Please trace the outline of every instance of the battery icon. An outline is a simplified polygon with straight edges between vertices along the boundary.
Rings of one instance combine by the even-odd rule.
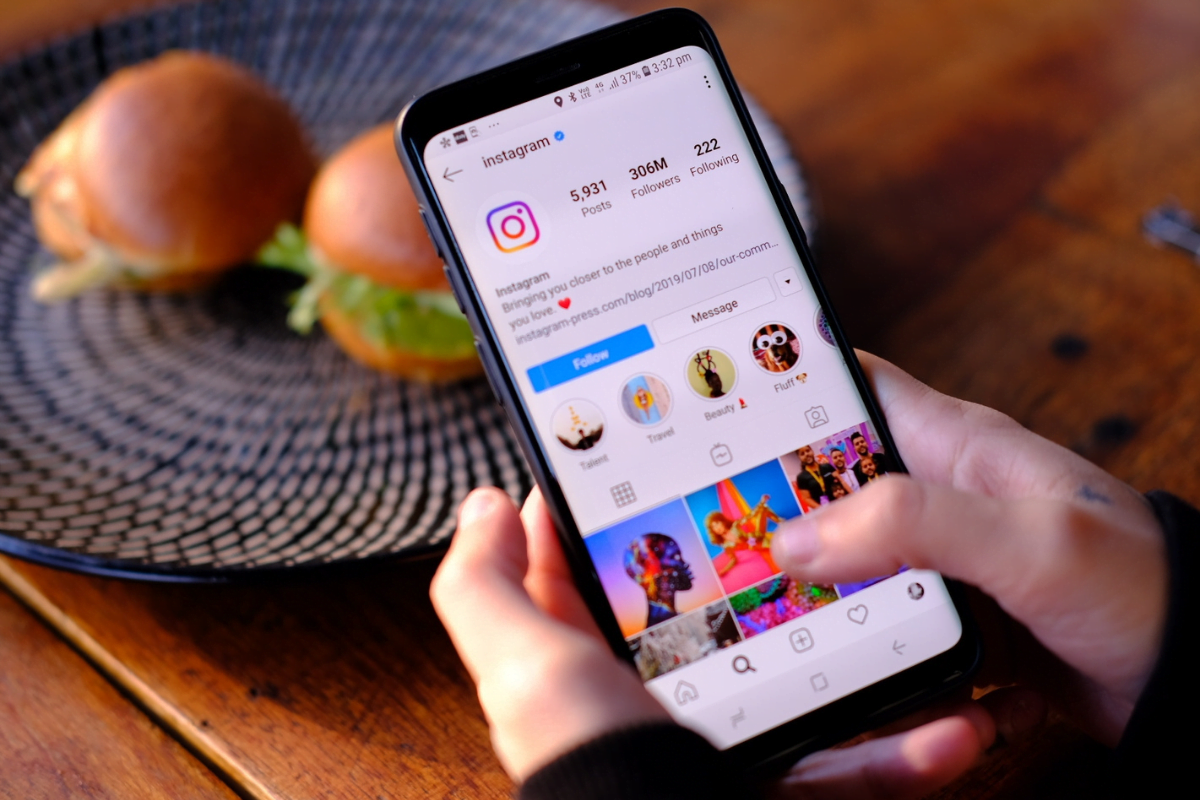
[[[642,69],[644,75],[648,77],[651,75],[651,71],[649,67],[647,66],[643,66]]]

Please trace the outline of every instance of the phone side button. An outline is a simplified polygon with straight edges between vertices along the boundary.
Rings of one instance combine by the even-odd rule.
[[[424,206],[418,205],[418,212],[430,240],[434,247],[438,258],[445,262],[445,258],[442,252],[439,244],[433,233],[429,220],[427,212]]]
[[[504,409],[505,405],[503,393],[498,388],[501,384],[495,365],[487,352],[478,339],[474,338],[474,345],[483,366],[485,375],[487,379],[499,406]]]
[[[457,289],[451,277],[451,269],[449,265],[443,261],[443,269],[446,280],[450,288],[452,294],[461,313],[465,314],[465,307]],[[478,349],[478,340],[476,340],[476,345]]]

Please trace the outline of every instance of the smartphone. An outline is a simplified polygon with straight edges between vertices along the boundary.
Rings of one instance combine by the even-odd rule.
[[[682,724],[697,730],[747,768],[781,763],[881,722],[962,682],[977,662],[981,650],[958,589],[933,572],[909,570],[858,584],[800,584],[778,570],[769,547],[779,524],[855,492],[904,465],[818,279],[802,228],[764,149],[711,28],[691,11],[671,9],[633,19],[433,91],[410,103],[397,121],[396,142],[454,292],[475,331],[480,357],[554,516],[581,592],[616,653],[633,663],[649,690]]]

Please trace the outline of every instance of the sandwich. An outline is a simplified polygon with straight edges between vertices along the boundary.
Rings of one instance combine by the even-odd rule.
[[[298,332],[308,333],[317,321],[348,355],[368,367],[402,377],[427,382],[445,382],[476,375],[481,371],[471,330],[450,290],[441,261],[427,235],[414,196],[394,148],[391,127],[383,124],[360,135],[332,156],[319,170],[305,204],[302,230],[290,225],[280,226],[273,241],[258,254],[260,263],[297,272],[307,281],[293,297],[288,323]]]
[[[206,285],[231,266],[251,260],[282,222],[298,218],[317,164],[302,129],[286,103],[248,70],[213,55],[174,50],[142,64],[123,68],[108,78],[37,148],[14,182],[17,193],[30,200],[37,237],[55,259],[33,278],[32,292],[42,302],[67,298],[94,286],[118,285],[147,290],[182,291]]]

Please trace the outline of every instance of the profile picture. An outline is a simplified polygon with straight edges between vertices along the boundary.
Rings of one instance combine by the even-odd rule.
[[[604,430],[604,418],[599,408],[592,402],[582,399],[576,399],[565,403],[557,409],[552,418],[552,427],[555,438],[566,448],[576,451],[589,450],[600,443]]]
[[[693,353],[688,363],[688,385],[703,399],[720,399],[731,393],[736,383],[736,370],[732,358],[723,351],[713,348],[706,348]]]
[[[789,371],[799,362],[801,355],[801,343],[795,333],[788,327],[781,324],[772,323],[763,326],[756,331],[751,342],[752,353],[756,363],[763,369],[771,373],[781,373]]]
[[[629,419],[638,425],[651,426],[663,421],[669,414],[672,407],[672,399],[670,391],[665,382],[656,376],[648,374],[642,374],[629,379],[622,388],[620,394],[620,402],[622,410]]]

